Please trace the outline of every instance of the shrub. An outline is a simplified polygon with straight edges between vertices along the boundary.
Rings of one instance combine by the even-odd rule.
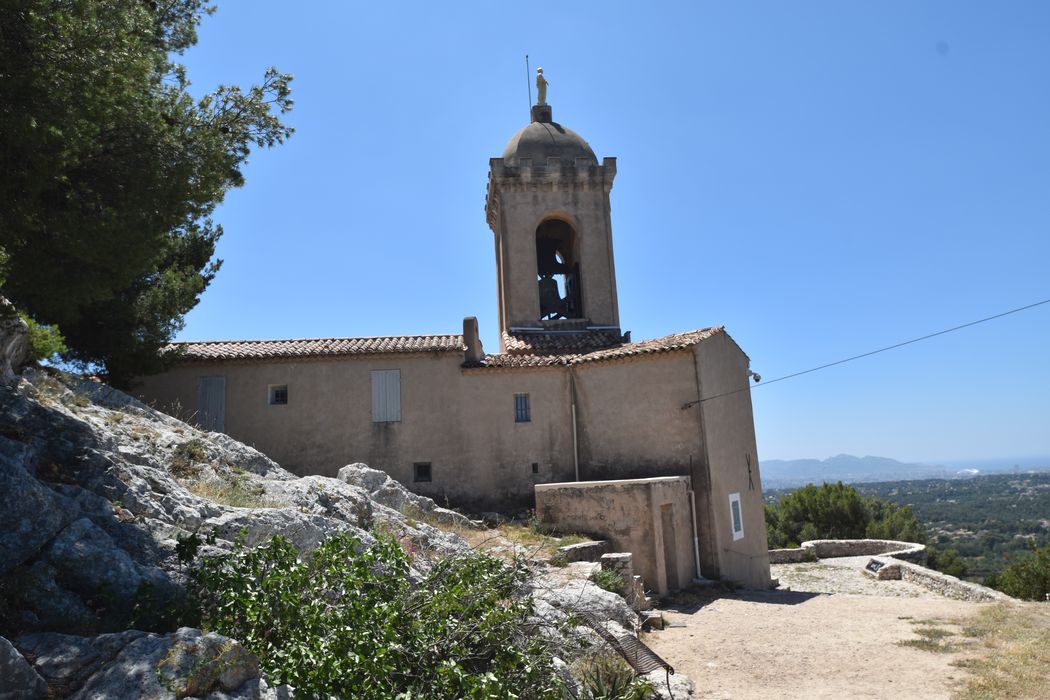
[[[551,665],[552,650],[530,623],[531,601],[516,594],[527,573],[520,562],[510,566],[480,553],[457,555],[438,563],[420,582],[409,580],[410,557],[393,537],[380,535],[375,545],[365,548],[352,534],[339,534],[324,542],[307,560],[286,540],[277,535],[266,545],[254,548],[237,547],[230,557],[205,560],[194,577],[193,594],[196,599],[200,624],[236,639],[256,654],[272,683],[288,683],[308,697],[317,695],[361,698],[424,697],[494,697],[559,698],[562,686]]]
[[[1020,559],[1009,566],[992,581],[996,588],[1013,597],[1029,600],[1045,600],[1050,591],[1050,545],[1040,550],[1035,551],[1030,555]]]
[[[205,460],[206,454],[204,443],[198,439],[194,438],[181,443],[175,447],[172,453],[172,458],[170,469],[173,475],[180,477],[191,476],[195,471],[195,465]]]
[[[624,578],[619,572],[609,569],[599,569],[591,574],[589,579],[601,588],[605,590],[618,594],[622,594],[625,586]]]
[[[50,360],[63,353],[68,351],[65,341],[57,326],[39,324],[32,318],[24,313],[20,313],[21,318],[27,323],[29,330],[28,336],[30,359],[35,361]]]
[[[620,656],[612,654],[606,654],[587,658],[575,664],[575,669],[580,678],[581,693],[578,700],[645,700],[653,695],[653,685],[646,680],[637,679],[633,670]]]

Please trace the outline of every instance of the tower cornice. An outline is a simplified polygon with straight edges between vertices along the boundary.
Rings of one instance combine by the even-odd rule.
[[[504,192],[609,192],[612,188],[616,173],[616,157],[605,157],[600,165],[588,158],[577,158],[573,164],[566,164],[555,158],[549,158],[545,165],[534,165],[524,159],[514,166],[506,165],[503,158],[491,158],[486,200],[486,218],[490,227],[494,227],[500,210],[500,195]]]

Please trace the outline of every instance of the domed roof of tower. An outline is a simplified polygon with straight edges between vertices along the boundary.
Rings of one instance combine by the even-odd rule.
[[[573,165],[576,158],[587,158],[597,162],[597,158],[589,145],[581,136],[551,119],[551,109],[549,105],[537,105],[532,108],[533,121],[513,135],[504,150],[502,156],[507,165],[518,166],[521,159],[531,159],[532,166],[546,166],[550,157],[560,158],[563,165]]]

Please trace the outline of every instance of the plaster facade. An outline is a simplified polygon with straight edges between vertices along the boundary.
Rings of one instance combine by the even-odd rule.
[[[689,477],[695,494],[701,565],[705,577],[724,577],[759,588],[769,585],[763,506],[748,381],[750,360],[720,326],[636,342],[620,331],[609,198],[616,171],[615,158],[599,162],[584,139],[553,121],[549,104],[533,108],[534,122],[514,135],[501,158],[491,159],[485,209],[495,244],[501,351],[485,353],[474,317],[465,318],[463,334],[263,341],[216,341],[174,344],[180,358],[168,372],[140,379],[139,396],[162,409],[251,443],[295,473],[333,475],[346,463],[364,462],[438,502],[475,511],[531,508],[536,485],[583,480]]]
[[[686,587],[697,575],[693,546],[689,496],[690,482],[688,477],[664,477],[647,479],[588,481],[569,483],[542,484],[535,487],[537,516],[545,523],[551,523],[564,531],[584,533],[609,540],[615,552],[631,552],[635,572],[642,576],[645,586],[660,595]]]

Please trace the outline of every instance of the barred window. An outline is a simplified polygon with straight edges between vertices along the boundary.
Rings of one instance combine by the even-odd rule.
[[[515,422],[530,422],[531,420],[529,397],[529,393],[518,393],[514,395],[515,409]]]
[[[288,389],[287,385],[269,385],[269,403],[272,405],[284,405],[288,404]]]
[[[432,472],[431,463],[427,462],[423,463],[414,463],[414,482],[432,482]]]

